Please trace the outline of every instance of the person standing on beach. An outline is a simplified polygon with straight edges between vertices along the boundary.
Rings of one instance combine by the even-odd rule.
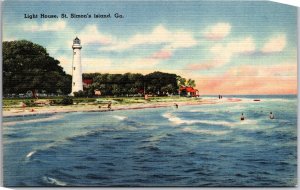
[[[109,102],[108,105],[108,110],[111,110],[111,102]]]
[[[24,102],[21,102],[21,106],[23,110],[24,111],[25,111],[26,105]]]
[[[175,106],[178,110],[178,105],[179,104],[175,103]]]

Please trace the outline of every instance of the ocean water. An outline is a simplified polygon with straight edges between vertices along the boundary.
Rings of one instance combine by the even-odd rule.
[[[3,119],[4,186],[196,186],[212,186],[216,187],[237,186],[261,187],[276,186],[296,186],[297,179],[297,96],[239,96],[243,101],[206,105],[181,106],[177,109],[173,107],[151,109],[103,112],[84,112],[51,114],[31,116],[7,117]],[[269,112],[273,112],[275,116],[274,120],[269,119]],[[245,116],[245,121],[239,120],[242,112]],[[259,102],[252,101],[259,98]]]

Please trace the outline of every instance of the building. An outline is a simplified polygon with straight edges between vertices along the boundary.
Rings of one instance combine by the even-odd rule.
[[[93,82],[93,79],[83,79],[83,86],[84,88],[88,88]]]
[[[198,90],[193,88],[194,87],[185,86],[181,86],[179,90],[180,91],[180,95],[182,96],[186,96],[197,97],[199,96],[199,92]]]
[[[72,70],[72,90],[71,95],[74,95],[74,92],[83,91],[82,71],[81,64],[81,47],[82,49],[81,43],[78,37],[76,37],[73,41],[72,50],[73,48],[73,53]]]
[[[94,93],[96,96],[100,96],[101,95],[101,91],[97,89],[96,90],[95,88]]]

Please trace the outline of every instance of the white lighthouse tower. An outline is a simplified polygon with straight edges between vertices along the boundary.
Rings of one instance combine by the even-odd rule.
[[[73,40],[73,44],[72,46],[73,50],[73,54],[72,71],[72,91],[71,95],[74,95],[74,92],[82,91],[83,89],[82,75],[81,62],[81,51],[82,45],[81,47],[80,41],[78,37],[77,37]]]

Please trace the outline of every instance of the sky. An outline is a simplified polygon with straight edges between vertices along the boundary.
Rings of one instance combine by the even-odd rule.
[[[24,39],[44,46],[52,57],[60,61],[61,65],[67,73],[71,74],[72,60],[72,40],[77,36],[81,39],[82,47],[81,53],[82,59],[82,69],[84,73],[124,73],[128,72],[146,74],[156,71],[174,73],[182,77],[194,79],[200,94],[297,94],[297,7],[266,1],[124,1],[26,1],[5,1],[3,11],[3,41],[19,40]],[[71,13],[81,15],[91,15],[92,18],[71,18]],[[94,14],[110,14],[111,18],[93,18]],[[40,14],[57,15],[59,18],[40,18]],[[37,14],[39,18],[25,18],[25,14]],[[114,18],[115,13],[124,17],[122,18]],[[62,14],[66,14],[69,18],[60,18]]]

